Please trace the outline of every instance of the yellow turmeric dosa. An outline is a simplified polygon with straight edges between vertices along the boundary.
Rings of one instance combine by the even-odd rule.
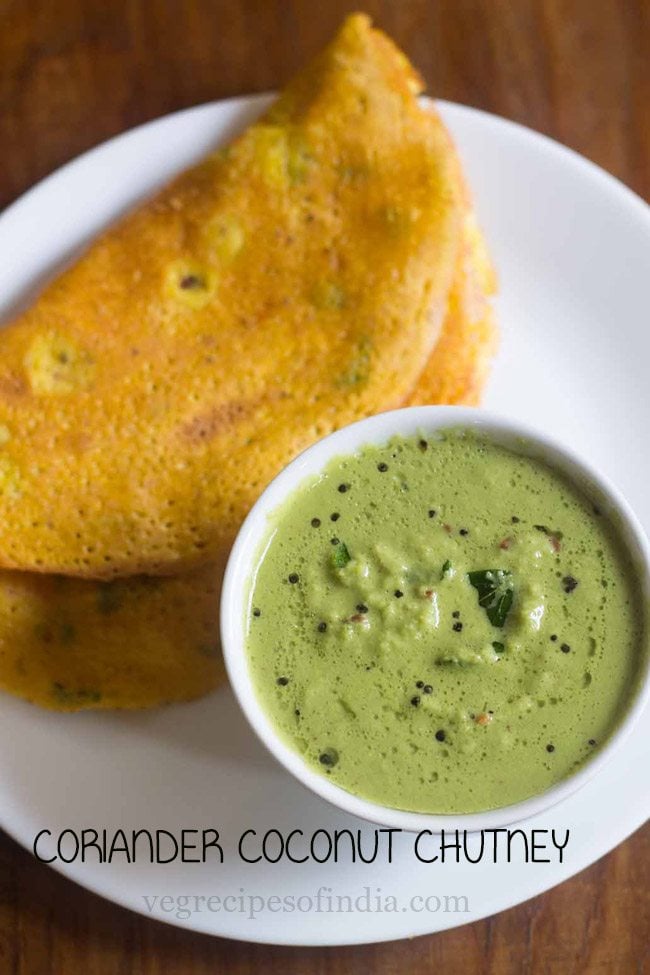
[[[468,206],[464,223],[463,242],[451,291],[446,315],[440,337],[429,360],[412,391],[405,401],[404,406],[432,404],[462,405],[477,406],[480,401],[492,357],[497,346],[497,331],[490,300],[496,289],[496,277],[481,233],[472,209]]]
[[[42,706],[68,711],[92,708],[142,708],[199,697],[225,679],[218,643],[218,598],[223,565],[231,538],[248,506],[281,464],[317,436],[358,416],[399,404],[478,402],[496,339],[490,301],[495,279],[453,148],[434,113],[425,124],[411,97],[419,83],[400,53],[362,17],[353,17],[333,44],[234,147],[211,158],[106,236],[0,339],[0,554],[6,564],[98,577],[146,569],[169,573],[197,559],[218,559],[180,575],[97,580],[5,570],[0,572],[0,688]],[[344,133],[339,116],[363,127],[363,135]]]
[[[0,572],[0,688],[45,707],[69,711],[94,708],[145,708],[194,698],[210,692],[225,679],[218,643],[218,599],[223,566],[209,565],[180,577],[131,578],[104,582],[8,571]],[[464,223],[463,243],[441,337],[409,400],[409,405],[437,402],[477,404],[494,342],[494,331],[488,299],[494,288],[494,276],[469,206]]]
[[[218,556],[228,545],[260,490],[295,453],[326,433],[359,417],[402,404],[412,390],[438,338],[460,245],[463,206],[458,164],[439,116],[417,103],[420,80],[403,55],[362,14],[349,17],[332,43],[288,88],[266,115],[229,148],[216,152],[100,238],[80,261],[48,287],[33,307],[0,334],[0,565],[100,579],[143,572],[171,574]]]
[[[0,573],[0,688],[43,707],[65,711],[105,708],[143,708],[196,698],[212,690],[225,679],[218,634],[218,603],[221,572],[217,566],[207,565],[178,578],[140,577],[103,582],[7,571]]]

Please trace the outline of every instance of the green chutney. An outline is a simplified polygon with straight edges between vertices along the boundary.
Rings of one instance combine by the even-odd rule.
[[[462,430],[432,436],[396,439],[332,461],[318,477],[301,485],[274,515],[252,584],[247,625],[247,652],[258,699],[283,738],[311,766],[349,792],[386,806],[421,812],[461,813],[492,809],[538,794],[570,774],[596,752],[616,727],[635,688],[644,656],[644,618],[633,566],[606,515],[562,475],[540,460],[528,458]]]

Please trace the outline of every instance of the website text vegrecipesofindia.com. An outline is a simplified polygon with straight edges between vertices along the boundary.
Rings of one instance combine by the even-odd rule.
[[[240,887],[237,893],[214,895],[143,895],[142,899],[147,913],[163,918],[167,916],[184,922],[197,915],[222,913],[243,915],[251,921],[265,914],[329,914],[370,913],[374,914],[413,913],[453,913],[472,914],[467,895],[441,894],[415,895],[409,898],[401,898],[386,892],[382,888],[365,886],[357,891],[342,893],[326,886],[322,886],[309,893],[300,894],[264,895],[249,892]]]

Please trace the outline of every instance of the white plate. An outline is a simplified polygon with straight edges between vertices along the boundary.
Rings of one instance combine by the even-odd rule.
[[[557,884],[605,854],[646,820],[650,810],[650,713],[643,716],[623,759],[562,804],[524,827],[572,830],[564,864],[418,864],[407,835],[401,837],[393,864],[242,865],[235,851],[242,830],[361,828],[368,840],[372,829],[311,796],[260,749],[226,687],[206,700],[153,713],[53,715],[3,696],[0,713],[0,823],[29,849],[38,830],[88,827],[170,829],[215,827],[220,830],[227,861],[220,865],[71,864],[62,872],[91,890],[132,909],[149,915],[143,896],[217,895],[312,896],[323,886],[336,894],[357,896],[366,888],[400,900],[397,913],[263,912],[254,921],[240,913],[203,909],[186,920],[157,907],[150,915],[220,936],[286,944],[339,944],[380,941],[436,931],[498,912]],[[650,210],[621,184],[575,154],[523,128],[465,107],[442,103],[441,110],[458,143],[501,280],[498,310],[503,342],[486,397],[486,406],[518,415],[577,448],[621,487],[648,530],[650,523],[647,366],[650,355]],[[265,96],[216,103],[164,118],[113,140],[73,162],[37,186],[0,217],[0,312],[6,317],[58,266],[115,216],[255,116],[266,103]],[[467,895],[469,913],[415,911],[405,906],[413,896]]]

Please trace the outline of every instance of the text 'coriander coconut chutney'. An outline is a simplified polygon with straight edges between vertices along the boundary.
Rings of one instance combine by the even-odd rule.
[[[258,699],[282,736],[309,764],[343,788],[363,798],[400,809],[436,813],[474,812],[511,804],[541,792],[570,774],[600,747],[623,716],[642,664],[643,622],[633,566],[606,515],[561,474],[545,464],[463,431],[451,431],[435,437],[396,438],[331,462],[319,477],[301,485],[275,514],[254,579],[247,624],[247,652]]]

